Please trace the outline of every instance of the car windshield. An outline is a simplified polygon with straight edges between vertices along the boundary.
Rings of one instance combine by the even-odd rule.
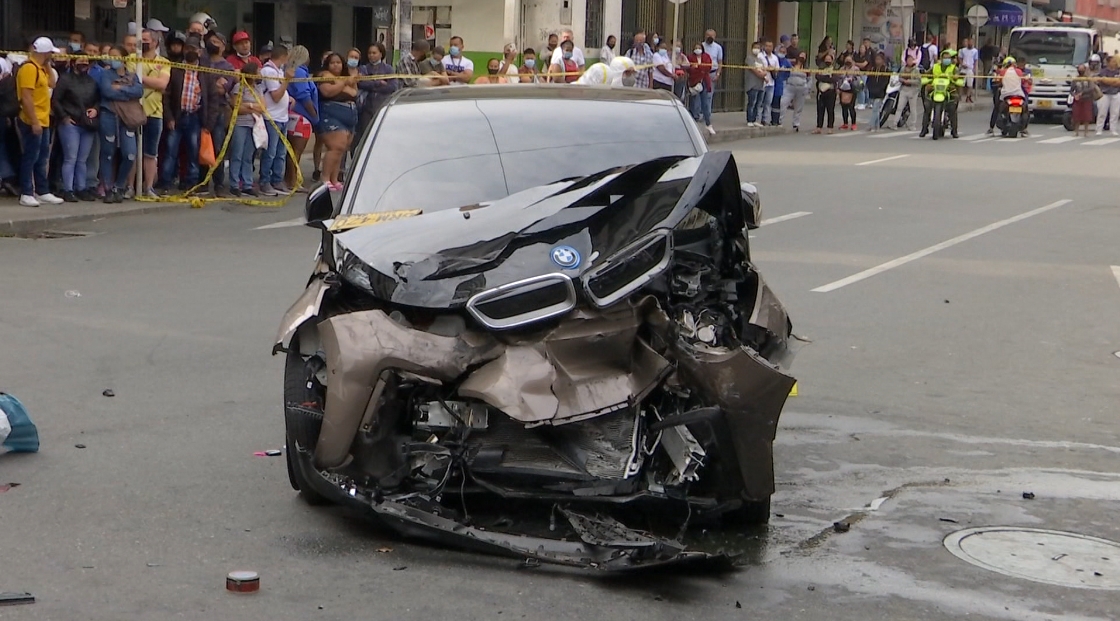
[[[1013,31],[1009,48],[1011,55],[1017,59],[1025,59],[1029,65],[1076,65],[1087,62],[1091,47],[1091,38],[1087,32],[1047,31],[1028,31]]]
[[[497,200],[528,188],[671,155],[695,156],[700,154],[682,115],[670,101],[611,101],[557,98],[533,99],[517,97],[508,99],[446,100],[392,105],[386,110],[356,184],[348,197],[351,213],[366,213],[418,208],[428,212]]]

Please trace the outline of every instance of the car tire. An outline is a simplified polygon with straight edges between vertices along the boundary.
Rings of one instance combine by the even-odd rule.
[[[723,523],[728,526],[737,527],[754,527],[768,524],[771,514],[770,499],[763,501],[744,501],[740,507],[723,515]]]
[[[310,506],[319,506],[332,504],[330,500],[315,490],[308,477],[301,459],[298,453],[307,451],[317,441],[322,423],[322,413],[306,408],[290,408],[288,404],[302,404],[314,398],[307,388],[308,376],[308,366],[297,351],[290,349],[285,359],[284,388],[284,402],[287,469],[290,483],[295,490],[299,491],[300,498]],[[309,476],[319,476],[314,472]]]

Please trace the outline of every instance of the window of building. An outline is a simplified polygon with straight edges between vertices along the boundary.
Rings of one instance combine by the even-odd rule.
[[[584,41],[584,47],[592,49],[598,48],[605,44],[605,37],[603,31],[604,0],[587,0],[586,5],[586,17]]]

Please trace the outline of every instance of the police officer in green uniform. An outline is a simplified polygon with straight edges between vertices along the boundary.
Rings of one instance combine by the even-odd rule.
[[[928,133],[934,105],[935,89],[942,88],[947,88],[946,99],[945,103],[953,138],[958,138],[958,90],[964,86],[964,80],[955,62],[956,50],[944,50],[941,55],[940,62],[933,66],[930,73],[922,75],[921,82],[923,89],[923,100],[924,106],[922,126],[920,137],[925,137]]]

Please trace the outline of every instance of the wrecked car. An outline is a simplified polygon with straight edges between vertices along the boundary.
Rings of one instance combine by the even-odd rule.
[[[540,86],[409,90],[389,101],[363,140],[351,179],[337,204],[324,186],[307,197],[307,222],[321,231],[321,246],[307,288],[284,317],[273,353],[285,352],[284,403],[289,478],[294,489],[311,504],[336,503],[362,507],[402,534],[543,562],[614,571],[708,559],[714,554],[689,550],[676,538],[627,527],[620,517],[626,508],[676,516],[679,529],[704,515],[737,526],[766,523],[774,487],[772,447],[779,415],[795,380],[787,373],[792,325],[783,307],[751,262],[747,231],[759,226],[760,210],[756,189],[740,182],[732,154],[708,151],[688,114],[673,97],[652,91]],[[566,524],[564,537],[479,526],[468,519],[469,504],[480,498],[541,504]],[[583,134],[556,130],[576,126]]]

